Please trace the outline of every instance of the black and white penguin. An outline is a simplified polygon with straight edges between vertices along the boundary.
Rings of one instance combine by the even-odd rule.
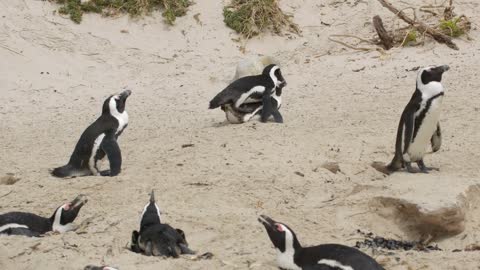
[[[337,244],[326,244],[310,247],[302,247],[299,242],[294,232],[286,225],[276,221],[262,214],[258,220],[265,228],[271,240],[277,251],[277,264],[280,269],[289,270],[381,270],[385,270],[374,259],[362,252],[354,248]]]
[[[279,118],[278,106],[273,106],[271,98],[277,88],[283,88],[286,84],[279,67],[274,64],[272,64],[265,67],[261,75],[243,77],[236,80],[229,85],[212,99],[209,105],[209,109],[214,109],[222,106],[231,105],[237,112],[251,114],[250,108],[243,109],[242,104],[262,102],[261,117],[262,122],[266,122],[269,116],[273,114],[276,119],[281,119],[281,114]]]
[[[58,177],[71,177],[92,175],[115,176],[119,174],[121,170],[122,158],[120,148],[117,142],[118,138],[127,127],[129,118],[125,108],[126,104],[126,100],[131,94],[131,90],[126,90],[118,94],[108,97],[103,104],[101,116],[84,131],[76,145],[74,150],[67,165],[56,168],[52,171],[52,175]],[[110,170],[100,171],[97,165],[98,161],[103,159],[106,155],[110,164]]]
[[[83,269],[86,270],[118,270],[118,268],[111,267],[107,266],[100,266],[88,265]]]
[[[237,110],[232,104],[227,104],[220,107],[226,114],[227,121],[233,124],[238,124],[247,122],[253,118],[262,115],[263,102],[257,102],[255,103],[245,103],[240,106],[241,110]],[[270,97],[271,101],[271,106],[277,110],[272,110],[272,114],[274,119],[277,123],[283,123],[283,118],[279,112],[282,103],[282,99],[281,95],[283,87],[277,87],[274,94]]]
[[[450,68],[446,65],[441,66],[430,66],[423,68],[418,71],[416,83],[416,89],[408,104],[403,111],[399,123],[397,133],[395,149],[395,155],[392,161],[386,168],[391,172],[396,171],[402,168],[406,167],[408,172],[415,173],[410,162],[416,162],[421,172],[425,173],[434,168],[428,168],[423,161],[428,146],[430,143],[433,152],[439,151],[441,144],[441,132],[439,119],[444,92],[444,88],[441,82],[443,73]]]
[[[154,192],[152,191],[149,203],[146,204],[142,213],[140,223],[140,231],[132,231],[131,250],[137,253],[142,253],[148,256],[164,256],[177,258],[181,254],[195,254],[195,252],[189,249],[184,232],[179,229],[175,229],[169,225],[161,223],[160,214],[160,210],[155,201]]]
[[[52,231],[62,233],[74,230],[77,228],[73,223],[81,208],[87,201],[86,195],[79,195],[74,200],[59,207],[58,207],[50,218],[45,218],[32,213],[18,212],[11,212],[0,215],[0,234],[13,235],[22,235],[32,237],[38,237],[48,232]]]

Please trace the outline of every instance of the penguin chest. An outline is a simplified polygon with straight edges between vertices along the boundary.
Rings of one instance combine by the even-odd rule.
[[[427,104],[422,104],[421,109],[415,115],[415,125],[414,136],[412,141],[409,146],[408,153],[412,161],[417,161],[422,159],[430,142],[431,138],[436,130],[440,115],[441,111],[442,97],[440,96],[425,103]]]
[[[128,124],[129,118],[128,114],[125,110],[123,113],[116,115],[114,115],[114,116],[118,122],[118,127],[116,133],[117,134],[125,129]]]

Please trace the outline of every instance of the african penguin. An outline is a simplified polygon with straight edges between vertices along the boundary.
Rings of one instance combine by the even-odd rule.
[[[0,215],[0,234],[13,235],[22,235],[32,237],[38,237],[50,231],[62,233],[74,230],[77,228],[73,223],[81,208],[87,201],[86,195],[79,195],[74,200],[59,207],[58,207],[50,218],[44,218],[32,213],[16,212],[11,212]]]
[[[86,270],[118,270],[118,268],[111,267],[107,266],[100,266],[88,265],[83,269]]]
[[[415,173],[410,162],[416,162],[421,172],[425,173],[434,168],[428,168],[424,163],[423,159],[425,155],[429,143],[433,152],[439,151],[441,144],[441,133],[439,119],[444,92],[444,88],[441,82],[443,73],[450,68],[446,65],[441,66],[430,66],[423,68],[418,71],[416,82],[416,89],[408,104],[403,111],[399,123],[397,133],[395,149],[395,155],[392,161],[386,168],[391,172],[396,171],[402,168],[406,167],[408,172]]]
[[[232,104],[227,104],[220,107],[226,114],[227,121],[233,124],[238,124],[247,122],[253,118],[257,116],[262,115],[263,102],[258,102],[254,103],[245,103],[240,106],[241,110],[237,110]],[[277,110],[272,110],[272,114],[274,119],[277,123],[283,123],[283,118],[279,112],[280,106],[281,108],[282,99],[281,95],[283,87],[277,87],[274,94],[270,97],[272,106]]]
[[[302,247],[299,242],[294,232],[286,225],[276,221],[262,214],[258,220],[265,228],[269,237],[276,249],[277,253],[277,264],[280,269],[289,270],[381,270],[385,270],[374,259],[362,252],[354,248],[337,244],[326,244],[310,247]]]
[[[243,77],[234,81],[212,99],[209,105],[209,109],[213,109],[230,104],[235,110],[242,113],[250,114],[253,112],[246,108],[242,108],[242,104],[262,102],[261,122],[266,122],[269,116],[273,114],[274,116],[279,114],[278,109],[279,108],[272,105],[271,96],[275,93],[276,89],[286,86],[286,82],[282,75],[279,66],[272,64],[265,67],[261,75]],[[276,119],[280,119],[282,118],[277,116]]]
[[[189,249],[184,232],[179,229],[175,229],[169,225],[161,223],[159,206],[155,203],[154,192],[152,191],[149,203],[146,204],[142,213],[140,223],[140,231],[132,231],[131,250],[137,253],[142,253],[148,256],[164,256],[177,258],[181,254],[195,254],[195,252]]]
[[[110,96],[104,101],[101,116],[84,131],[76,145],[74,150],[67,165],[56,168],[52,171],[52,175],[58,177],[71,177],[92,175],[115,176],[119,174],[121,170],[122,158],[120,148],[117,142],[118,138],[127,127],[129,118],[125,108],[126,100],[131,94],[131,90],[126,90],[118,94]],[[100,171],[97,164],[99,160],[102,160],[106,155],[110,164],[110,170]]]

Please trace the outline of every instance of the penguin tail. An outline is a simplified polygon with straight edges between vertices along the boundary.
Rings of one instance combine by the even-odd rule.
[[[210,101],[209,105],[209,109],[214,109],[219,107],[225,104],[230,103],[231,99],[232,99],[230,95],[229,95],[227,91],[223,91],[218,94]]]
[[[50,172],[53,176],[62,178],[67,177],[73,177],[78,176],[89,175],[85,173],[84,172],[77,169],[72,165],[71,164],[67,164],[67,165],[60,167],[54,169]]]

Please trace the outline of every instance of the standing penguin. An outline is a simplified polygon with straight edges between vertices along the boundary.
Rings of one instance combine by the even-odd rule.
[[[148,256],[164,256],[177,258],[181,254],[195,254],[195,252],[189,249],[184,232],[179,229],[175,229],[169,225],[161,223],[160,214],[160,210],[155,201],[153,189],[152,191],[150,201],[145,206],[141,218],[139,231],[133,231],[132,236],[131,251],[138,253],[142,253]]]
[[[443,73],[450,68],[446,65],[441,66],[430,66],[423,68],[418,71],[416,83],[416,89],[412,97],[402,113],[398,127],[395,148],[395,155],[392,161],[387,167],[388,171],[393,172],[405,167],[409,173],[413,173],[417,172],[411,167],[411,162],[416,162],[421,172],[426,173],[434,168],[428,168],[424,163],[423,158],[430,143],[433,152],[439,151],[441,144],[441,133],[439,119],[444,92],[444,88],[441,82]]]
[[[251,108],[242,108],[243,104],[262,102],[261,122],[266,122],[271,115],[274,115],[276,121],[283,121],[278,110],[278,106],[273,106],[271,98],[277,88],[282,88],[286,86],[286,82],[282,75],[279,66],[272,64],[265,67],[261,75],[243,77],[234,81],[212,99],[209,105],[209,109],[213,109],[230,104],[237,112],[249,114],[252,114]]]
[[[131,90],[126,90],[118,94],[108,97],[103,104],[101,116],[84,131],[76,145],[74,150],[67,165],[56,168],[52,171],[52,175],[58,177],[71,177],[92,175],[115,176],[119,174],[121,170],[122,158],[120,148],[117,142],[118,138],[127,126],[129,118],[125,108],[127,98],[131,95]],[[110,164],[110,170],[101,171],[98,169],[97,162],[105,157],[106,155]]]
[[[32,237],[38,237],[50,231],[62,233],[73,230],[77,227],[73,223],[83,205],[88,201],[85,195],[79,195],[74,200],[59,207],[58,207],[50,218],[44,218],[32,213],[16,212],[11,212],[0,215],[0,234],[15,235],[22,235]]]
[[[366,254],[354,248],[337,244],[326,244],[310,247],[302,247],[299,242],[294,232],[287,225],[275,221],[265,215],[261,215],[258,220],[265,228],[269,237],[277,251],[277,264],[280,269],[289,270],[385,270],[375,260]]]

